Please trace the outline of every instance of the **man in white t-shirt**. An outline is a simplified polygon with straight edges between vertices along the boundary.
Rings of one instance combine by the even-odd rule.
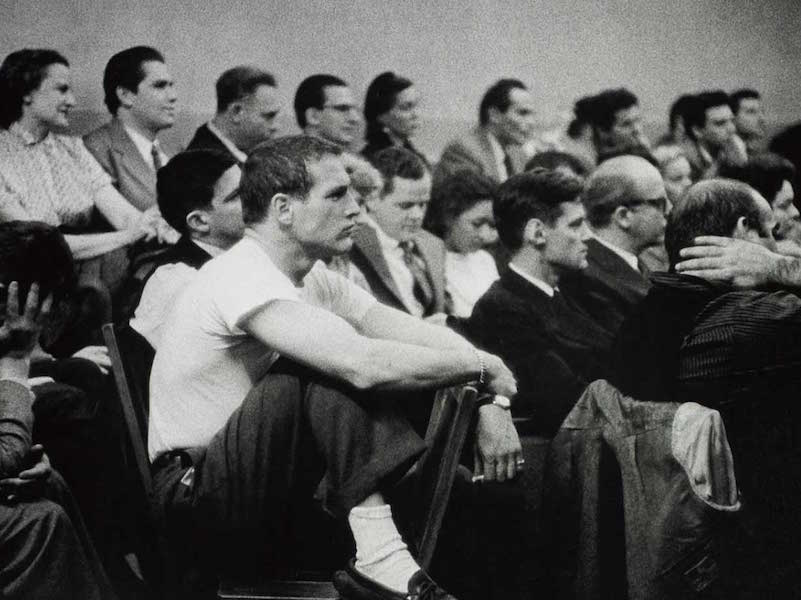
[[[324,475],[327,509],[347,518],[356,543],[356,559],[334,581],[347,598],[453,598],[428,580],[404,546],[381,492],[403,475],[423,450],[423,443],[383,390],[424,390],[480,379],[491,393],[512,397],[516,391],[515,379],[499,358],[477,350],[456,334],[380,304],[366,292],[325,268],[321,261],[350,250],[359,212],[338,148],[317,138],[298,136],[267,142],[253,151],[245,164],[240,189],[246,232],[242,241],[204,265],[176,302],[167,319],[152,370],[149,439],[157,495],[168,517],[185,514],[201,551],[205,550],[216,568],[263,566],[282,554],[281,544],[292,524],[292,508],[309,499]],[[478,465],[487,480],[513,478],[521,449],[508,409],[496,403],[479,407],[477,439]]]

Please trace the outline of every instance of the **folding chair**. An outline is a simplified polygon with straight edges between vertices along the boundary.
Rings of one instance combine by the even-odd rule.
[[[476,410],[479,395],[474,388],[465,386],[440,390],[435,398],[426,435],[428,448],[417,464],[422,482],[424,508],[421,531],[417,540],[418,562],[425,570],[430,566],[442,522],[458,467],[461,454]],[[152,482],[146,444],[148,404],[146,378],[132,388],[129,384],[130,376],[147,377],[152,356],[145,359],[127,356],[120,348],[136,350],[139,343],[148,344],[131,329],[119,329],[110,323],[103,326],[102,331],[109,353],[129,438],[137,468],[148,503],[152,506]],[[256,585],[225,581],[220,584],[217,594],[220,600],[332,600],[340,598],[330,581],[308,580],[272,580],[261,582]],[[170,561],[163,536],[157,531],[154,537],[155,553],[162,561],[162,569],[151,568],[150,572],[155,573],[156,581],[164,590],[169,589],[169,569]],[[140,353],[149,349],[139,346]]]

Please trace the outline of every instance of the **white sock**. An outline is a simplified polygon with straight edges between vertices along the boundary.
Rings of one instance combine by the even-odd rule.
[[[405,594],[408,590],[408,581],[420,568],[412,557],[402,539],[392,518],[391,509],[389,505],[367,507],[361,506],[354,507],[350,512],[348,518],[356,545],[356,556],[355,567],[361,573],[385,586]]]

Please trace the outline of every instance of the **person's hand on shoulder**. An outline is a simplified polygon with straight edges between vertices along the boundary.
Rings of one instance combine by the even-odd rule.
[[[695,246],[680,249],[680,255],[683,260],[676,265],[676,271],[682,274],[695,276],[711,281],[726,283],[735,287],[748,289],[762,286],[769,283],[779,283],[775,279],[776,271],[782,257],[763,246],[749,241],[719,236],[701,236],[694,239]]]

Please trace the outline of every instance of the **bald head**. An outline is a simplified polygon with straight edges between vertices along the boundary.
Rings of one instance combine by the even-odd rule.
[[[606,160],[594,171],[585,184],[583,199],[590,225],[595,228],[608,226],[617,207],[632,205],[639,202],[665,197],[664,185],[659,171],[645,159],[635,156],[625,155]]]
[[[646,160],[638,156],[625,155],[609,159],[602,163],[587,180],[582,198],[590,225],[598,237],[618,247],[639,254],[645,247],[661,243],[664,234],[665,214],[670,208],[662,178],[658,170]]]

